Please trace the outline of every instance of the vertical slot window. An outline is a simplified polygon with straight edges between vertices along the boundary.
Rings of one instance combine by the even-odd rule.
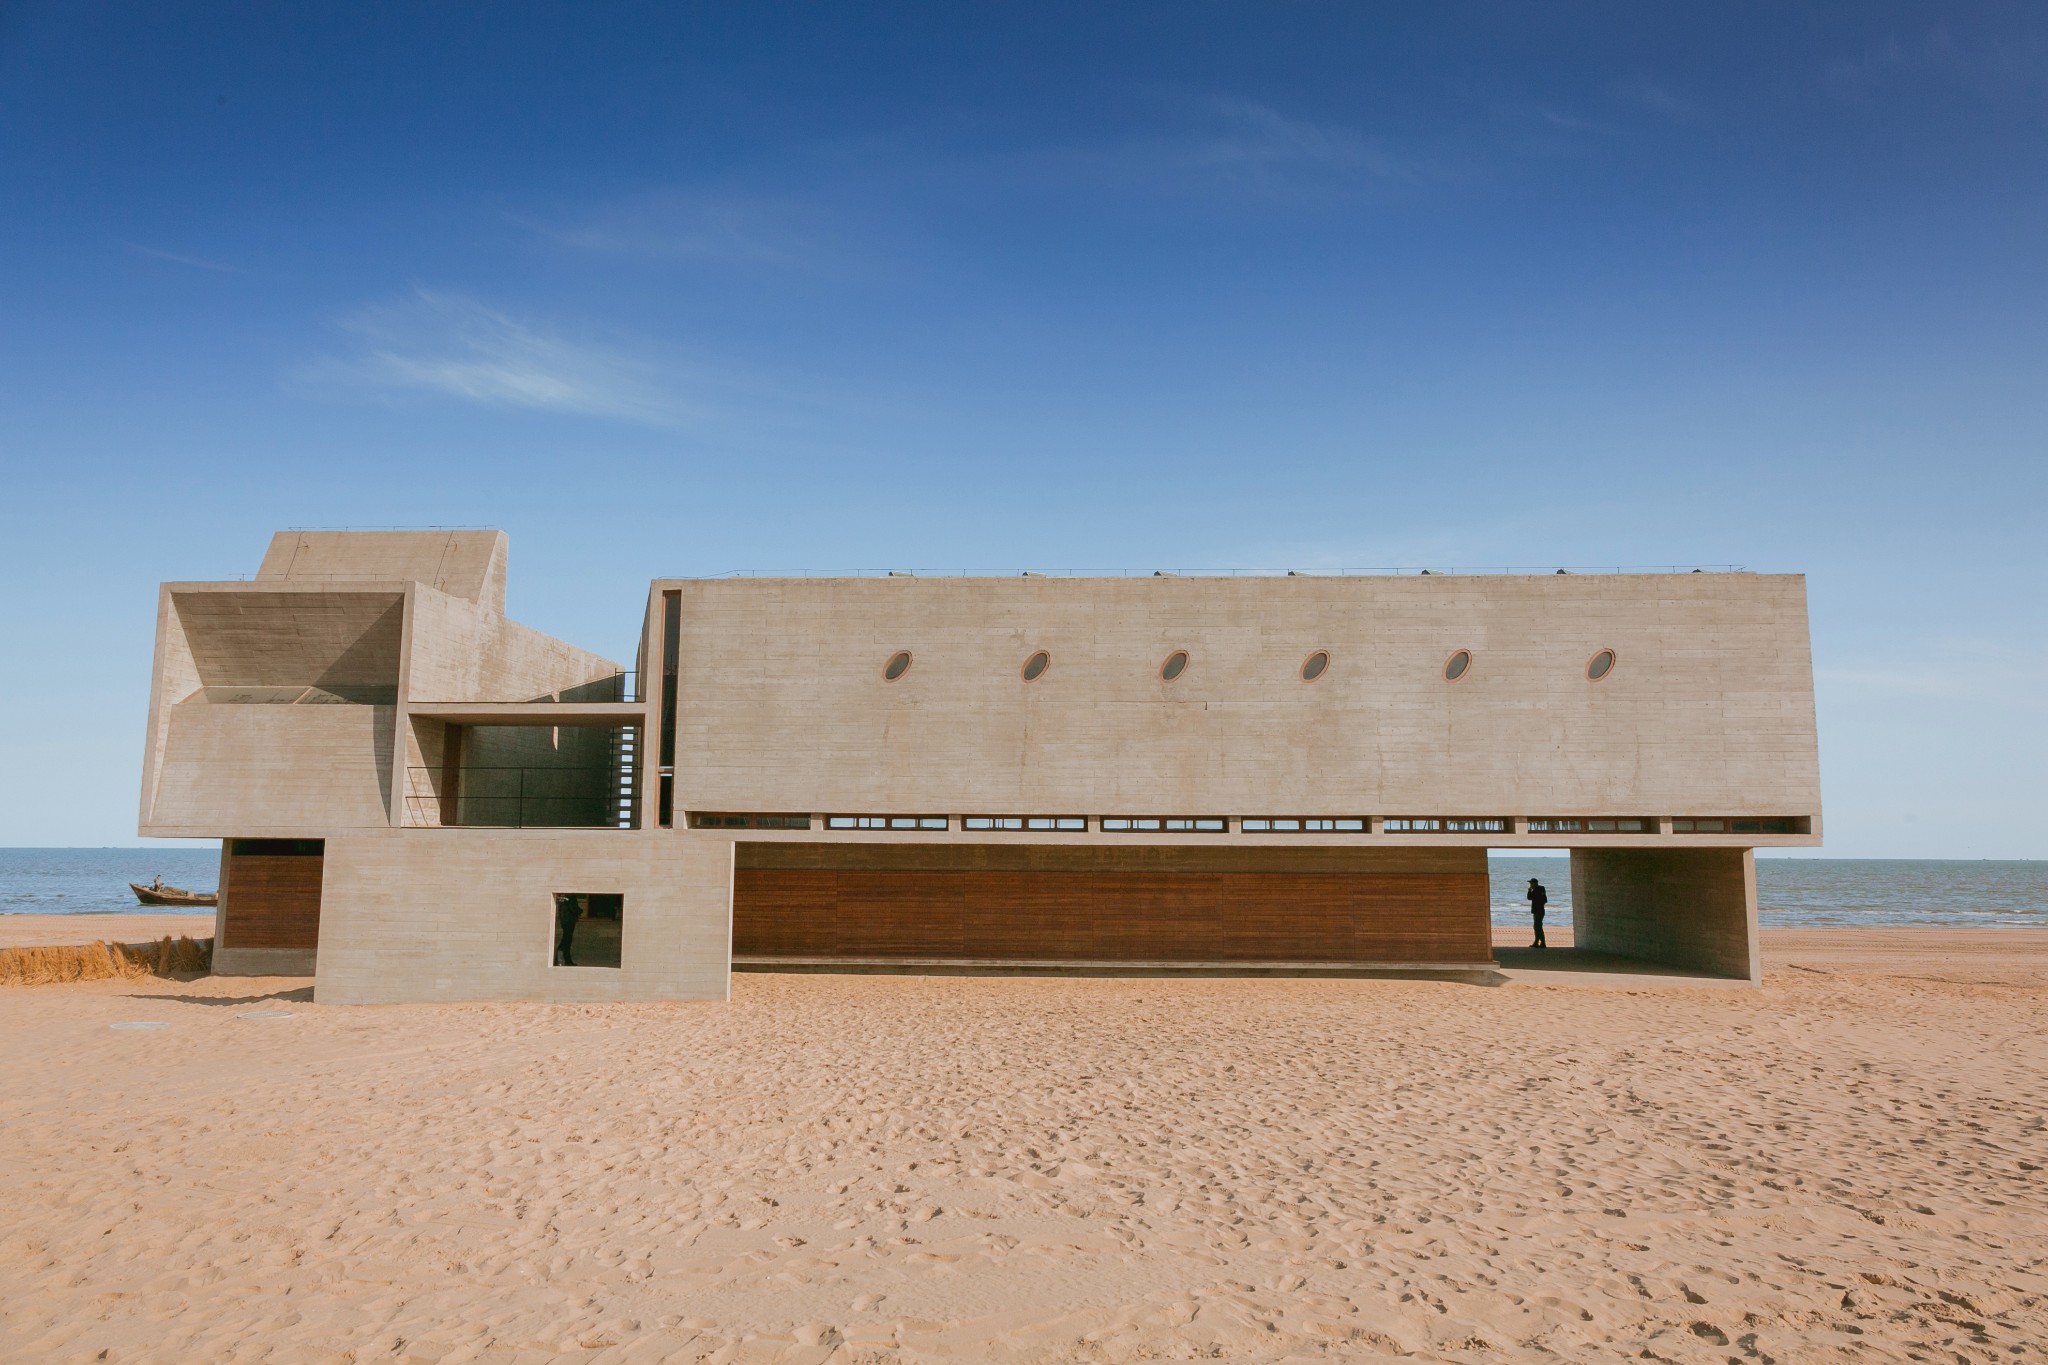
[[[680,618],[680,591],[664,591],[662,608],[660,720],[658,807],[659,827],[672,828],[674,821],[674,773],[679,684]]]

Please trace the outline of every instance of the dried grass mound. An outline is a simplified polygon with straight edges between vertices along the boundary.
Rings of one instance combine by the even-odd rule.
[[[165,936],[160,942],[133,944],[98,942],[82,946],[49,946],[0,949],[0,986],[49,984],[114,978],[171,977],[203,974],[210,971],[212,940]]]

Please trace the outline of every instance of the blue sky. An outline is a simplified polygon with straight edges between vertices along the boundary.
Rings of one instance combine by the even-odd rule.
[[[1831,856],[2046,857],[2048,533],[2048,12],[2021,5],[1269,5],[791,6],[13,4],[0,9],[0,571],[0,845],[131,843],[157,581],[250,573],[276,527],[489,524],[512,533],[514,615],[590,647],[628,656],[647,578],[748,568],[1094,568],[1736,564],[1809,574]]]

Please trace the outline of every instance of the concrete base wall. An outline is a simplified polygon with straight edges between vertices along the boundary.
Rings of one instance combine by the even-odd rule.
[[[435,829],[383,831],[328,839],[315,995],[320,1002],[349,1004],[463,1000],[590,1002],[725,1000],[729,983],[733,843],[727,840],[607,830],[580,831]],[[621,893],[624,898],[620,968],[553,966],[554,893]]]
[[[311,976],[315,975],[316,953],[311,949],[224,948],[216,946],[212,956],[211,973],[220,976]]]
[[[1761,983],[1753,850],[1745,849],[1573,849],[1571,858],[1575,945],[1583,949]]]

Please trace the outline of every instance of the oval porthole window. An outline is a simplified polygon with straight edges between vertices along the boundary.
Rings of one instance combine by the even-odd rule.
[[[1615,652],[1610,649],[1603,649],[1595,654],[1588,663],[1586,672],[1589,680],[1598,681],[1607,676],[1612,670],[1616,661]]]
[[[1305,682],[1312,682],[1319,678],[1327,670],[1330,660],[1329,652],[1323,650],[1317,650],[1309,655],[1302,664],[1299,677]]]
[[[1022,679],[1027,682],[1035,681],[1045,673],[1049,666],[1050,659],[1047,651],[1040,650],[1031,654],[1024,664],[1022,670]]]
[[[1182,675],[1189,663],[1189,656],[1186,650],[1176,650],[1168,656],[1161,667],[1160,674],[1162,680],[1170,682]]]
[[[898,652],[892,655],[885,666],[883,675],[885,680],[892,681],[899,679],[908,671],[912,661],[912,654],[907,650]]]
[[[1444,668],[1444,676],[1447,681],[1456,681],[1465,676],[1471,666],[1472,658],[1470,651],[1461,649],[1453,653],[1446,662]]]

